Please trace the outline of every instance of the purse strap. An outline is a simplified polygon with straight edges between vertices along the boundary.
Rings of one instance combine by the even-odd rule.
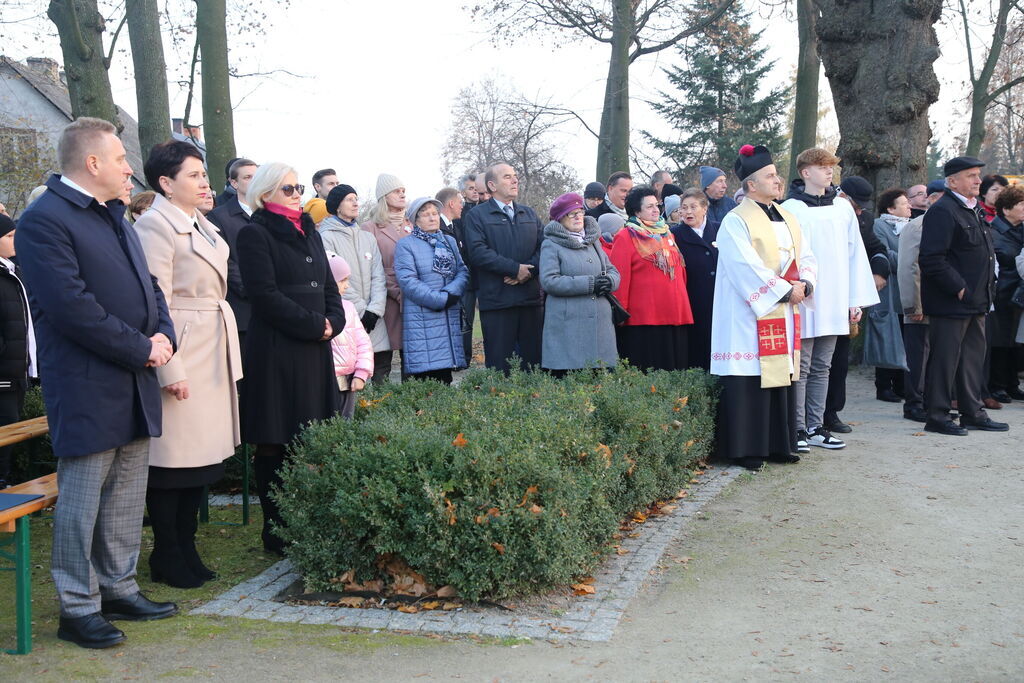
[[[598,257],[598,262],[601,269],[601,275],[606,277],[607,272],[604,266],[603,260],[601,258],[601,253],[598,248],[596,241],[590,245],[594,248],[596,256]],[[597,240],[601,239],[599,235]]]

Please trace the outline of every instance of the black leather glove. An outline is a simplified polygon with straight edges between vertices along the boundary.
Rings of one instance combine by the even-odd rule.
[[[379,319],[378,315],[370,311],[365,311],[361,319],[362,324],[367,333],[372,332],[376,325]]]
[[[447,293],[447,301],[444,308],[449,308],[457,304],[461,301],[461,297],[457,295],[452,293]]]
[[[610,293],[612,289],[611,279],[605,275],[599,275],[594,278],[594,294],[600,296]]]

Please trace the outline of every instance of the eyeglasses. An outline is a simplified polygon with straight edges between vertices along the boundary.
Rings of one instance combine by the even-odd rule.
[[[286,197],[290,197],[296,192],[301,196],[305,190],[305,186],[300,184],[292,185],[290,184],[281,186],[280,190],[284,193]]]
[[[575,210],[566,215],[569,218],[577,218],[582,217],[586,214],[581,210]]]

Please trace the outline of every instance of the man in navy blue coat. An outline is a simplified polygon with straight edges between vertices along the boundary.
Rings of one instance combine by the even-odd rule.
[[[148,474],[149,439],[161,434],[161,394],[154,368],[165,364],[173,354],[174,329],[157,280],[150,275],[138,237],[125,220],[121,197],[132,172],[113,124],[102,120],[83,117],[65,127],[57,147],[62,174],[50,177],[46,191],[21,217],[15,239],[33,314],[40,374],[57,468],[59,493],[55,516],[51,570],[62,608],[58,637],[88,648],[110,647],[126,639],[110,620],[148,620],[170,616],[178,610],[173,603],[153,603],[140,593],[135,579]]]
[[[543,317],[543,301],[536,273],[543,234],[543,227],[532,209],[515,202],[518,196],[518,176],[509,164],[496,164],[486,171],[485,182],[491,197],[464,216],[464,234],[469,261],[477,276],[477,297],[483,334],[486,366],[508,372],[508,360],[514,353],[520,357],[522,367],[541,364]]]

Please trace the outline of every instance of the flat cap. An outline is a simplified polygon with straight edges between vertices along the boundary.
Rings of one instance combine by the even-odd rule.
[[[984,167],[986,164],[978,158],[966,156],[960,156],[947,161],[943,168],[944,176],[947,177],[968,169]]]
[[[872,208],[872,200],[873,188],[869,182],[862,177],[853,175],[843,179],[840,184],[840,188],[845,195],[857,203],[861,209],[868,209]]]

